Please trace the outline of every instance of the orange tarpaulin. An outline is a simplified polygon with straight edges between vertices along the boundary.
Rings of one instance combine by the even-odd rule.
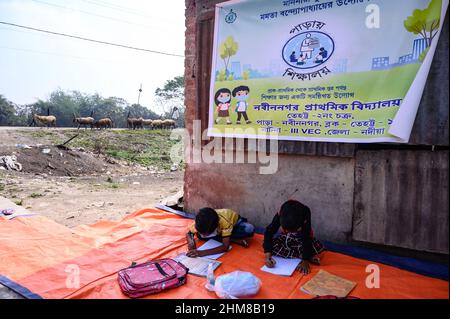
[[[42,216],[22,217],[11,220],[0,219],[0,275],[44,298],[127,298],[120,290],[117,280],[117,270],[127,267],[134,261],[139,263],[150,260],[166,257],[173,257],[186,250],[185,235],[188,225],[193,221],[156,209],[145,209],[128,216],[121,221],[101,221],[93,225],[83,225],[71,230]],[[358,283],[350,295],[362,298],[449,298],[449,282],[427,277],[381,264],[377,264],[380,269],[380,289],[367,289],[365,282],[368,275],[365,268],[372,262],[331,252],[324,252],[321,266],[312,266],[312,274],[305,276],[297,272],[291,277],[281,277],[260,271],[264,260],[262,248],[262,236],[257,235],[252,239],[249,249],[234,245],[232,250],[219,259],[223,263],[216,271],[216,276],[236,270],[249,271],[261,279],[262,285],[260,292],[254,298],[274,299],[283,298],[313,298],[299,290],[320,269]],[[146,298],[216,298],[215,294],[204,289],[205,279],[189,275],[187,285]]]

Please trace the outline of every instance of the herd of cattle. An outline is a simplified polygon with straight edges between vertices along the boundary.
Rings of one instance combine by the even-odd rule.
[[[132,129],[143,129],[146,127],[152,129],[173,129],[177,126],[175,121],[171,119],[159,120],[160,119],[153,120],[149,119],[145,119],[141,117],[137,118],[130,118],[128,115],[127,120],[127,128]]]
[[[133,130],[146,128],[153,129],[172,129],[176,128],[176,122],[171,119],[154,119],[156,120],[149,119],[145,119],[141,117],[130,117],[130,113],[128,113],[127,118],[127,128]],[[112,119],[108,117],[95,120],[92,112],[89,117],[77,117],[74,113],[73,118],[73,125],[80,129],[80,127],[95,129],[110,129],[114,127],[114,123]],[[57,119],[56,116],[50,115],[45,116],[41,115],[33,114],[32,121],[30,126],[34,125],[35,126],[39,124],[44,125],[48,127],[56,127],[56,123]]]

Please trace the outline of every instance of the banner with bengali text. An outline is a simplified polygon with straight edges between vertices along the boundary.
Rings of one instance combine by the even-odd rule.
[[[216,8],[210,97],[208,135],[218,137],[255,138],[287,140],[362,143],[388,142],[407,143],[409,139],[433,58],[448,5],[448,0],[379,0],[375,2],[367,0],[236,0],[219,3]]]

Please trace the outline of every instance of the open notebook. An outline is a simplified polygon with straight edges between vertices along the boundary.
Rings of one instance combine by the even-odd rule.
[[[208,265],[211,263],[213,264],[213,270],[217,269],[221,264],[221,262],[216,260],[226,253],[221,253],[207,256],[203,257],[194,257],[196,258],[187,257],[185,253],[183,253],[174,258],[176,260],[180,262],[184,265],[189,269],[189,273],[195,275],[205,277],[207,276]],[[205,243],[201,246],[197,248],[199,251],[211,249],[218,247],[222,245],[222,243],[212,239],[210,239]],[[228,252],[232,247],[230,246]]]
[[[208,267],[211,262],[213,265],[213,270],[215,270],[222,264],[219,261],[203,257],[197,257],[195,258],[187,257],[185,253],[184,253],[177,256],[173,259],[183,264],[186,268],[190,269],[188,273],[194,275],[203,277],[207,276]]]
[[[314,296],[326,296],[330,295],[339,297],[344,298],[353,290],[356,285],[356,283],[337,276],[327,272],[328,271],[320,270],[315,276],[299,289],[304,292]]]

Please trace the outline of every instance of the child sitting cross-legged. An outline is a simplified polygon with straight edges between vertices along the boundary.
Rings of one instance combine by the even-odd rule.
[[[263,247],[265,254],[265,263],[267,267],[272,268],[275,266],[275,261],[271,256],[277,256],[285,258],[298,258],[303,260],[296,269],[305,274],[310,273],[310,263],[316,264],[320,264],[319,254],[324,250],[323,245],[313,237],[311,226],[311,212],[308,207],[297,201],[293,200],[289,200],[282,205],[280,211],[275,216],[271,224],[265,230]]]
[[[195,219],[195,223],[191,225],[187,234],[188,248],[189,250],[187,254],[188,257],[198,257],[222,253],[228,251],[231,242],[238,244],[245,247],[249,247],[247,240],[254,235],[254,226],[246,221],[248,219],[243,218],[237,213],[230,209],[219,209],[215,210],[211,208],[201,208],[197,214]],[[216,248],[205,250],[197,250],[195,245],[194,234],[201,240],[213,239],[222,243],[222,245]]]

